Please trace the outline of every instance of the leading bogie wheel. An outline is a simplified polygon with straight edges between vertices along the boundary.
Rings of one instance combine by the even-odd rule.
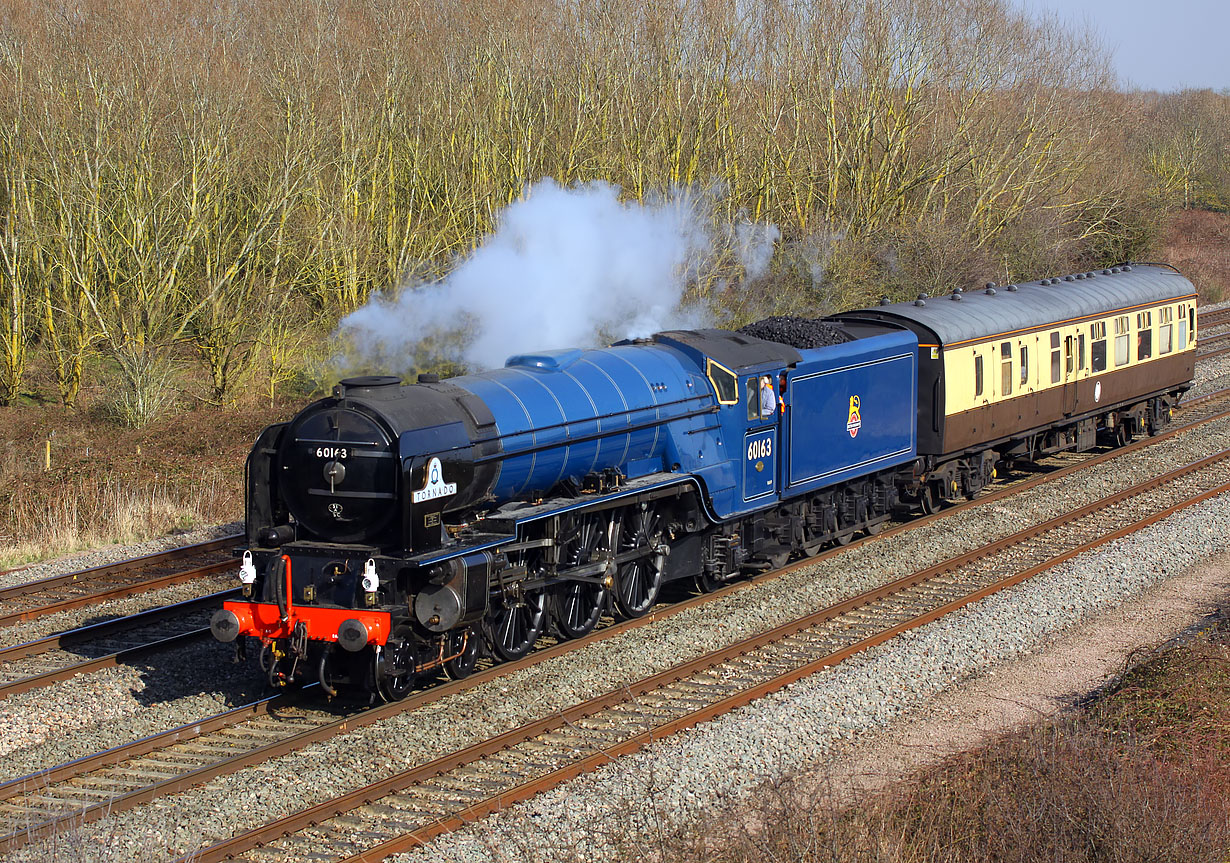
[[[459,680],[469,676],[473,672],[481,651],[481,638],[474,628],[452,630],[445,637],[445,660],[443,664],[444,673],[450,680]]]
[[[382,697],[387,701],[398,701],[403,699],[413,690],[418,679],[419,656],[415,646],[413,633],[409,626],[399,625],[394,630],[377,659],[376,680]]]

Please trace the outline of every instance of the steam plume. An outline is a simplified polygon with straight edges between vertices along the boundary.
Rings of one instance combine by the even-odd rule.
[[[597,182],[566,188],[546,178],[501,213],[496,230],[442,281],[408,286],[393,298],[379,296],[340,321],[339,333],[363,364],[400,372],[429,358],[454,360],[474,370],[499,366],[512,354],[534,350],[591,346],[608,340],[648,335],[658,330],[703,325],[704,310],[680,307],[690,280],[712,253],[712,240],[696,200],[682,193],[651,204],[621,203],[617,186]],[[751,270],[764,268],[778,234],[775,226],[752,231],[740,229],[735,251]]]

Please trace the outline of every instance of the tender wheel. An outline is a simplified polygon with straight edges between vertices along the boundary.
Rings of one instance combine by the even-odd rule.
[[[464,630],[452,630],[447,634],[445,642],[446,659],[442,665],[448,679],[459,680],[469,676],[473,671],[480,654],[481,638],[473,628]]]
[[[509,600],[507,605],[497,608],[489,625],[489,636],[493,652],[501,659],[507,661],[519,660],[529,653],[547,624],[546,590],[526,591],[520,600]]]
[[[614,602],[618,614],[625,618],[638,618],[648,613],[656,602],[662,586],[664,565],[658,555],[651,554],[627,562],[619,566],[615,579]],[[656,546],[661,540],[660,519],[656,511],[648,508],[638,508],[627,516],[622,528],[619,546],[620,551]]]
[[[591,581],[571,581],[551,587],[551,617],[553,628],[561,638],[569,639],[583,637],[595,628],[607,606],[608,590],[604,584]],[[572,568],[596,562],[608,557],[609,541],[607,524],[597,516],[580,519],[575,525],[572,536],[565,542],[560,564],[561,568]],[[598,579],[604,576],[591,576]]]
[[[419,657],[414,644],[413,633],[409,626],[401,625],[396,627],[377,659],[376,678],[381,696],[387,701],[398,701],[404,699],[414,688],[418,678]]]
[[[780,569],[786,565],[789,560],[790,554],[789,550],[777,552],[769,555],[767,559],[770,571]]]
[[[838,521],[837,532],[834,538],[835,544],[839,546],[848,546],[854,538],[855,529],[846,523],[845,519],[838,515]]]

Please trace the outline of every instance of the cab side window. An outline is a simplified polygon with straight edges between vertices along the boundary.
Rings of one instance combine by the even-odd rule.
[[[733,405],[738,403],[737,378],[735,374],[710,358],[707,363],[707,375],[720,404]]]

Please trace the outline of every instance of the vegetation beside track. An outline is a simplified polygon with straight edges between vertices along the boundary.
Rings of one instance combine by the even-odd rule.
[[[123,428],[92,412],[68,412],[59,408],[19,407],[0,411],[0,515],[0,569],[18,566],[31,561],[113,544],[127,544],[166,534],[226,523],[243,518],[244,463],[252,440],[264,425],[291,411],[291,406],[235,408],[227,411],[204,407],[165,417],[142,429]],[[44,469],[48,446],[51,454],[51,470]]]

